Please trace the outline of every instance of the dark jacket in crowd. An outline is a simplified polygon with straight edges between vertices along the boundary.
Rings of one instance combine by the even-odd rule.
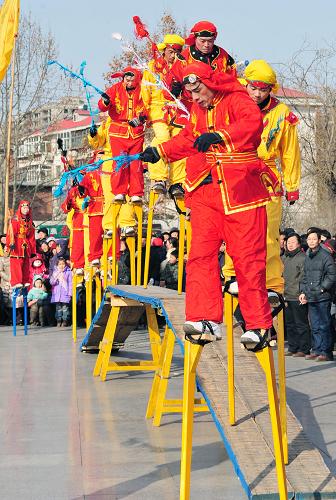
[[[327,300],[331,300],[336,282],[336,267],[330,254],[319,245],[318,250],[314,252],[310,249],[307,251],[304,264],[304,275],[301,284],[300,289],[306,296],[308,302],[321,302]]]
[[[304,266],[306,255],[302,252],[301,247],[293,251],[286,251],[282,258],[284,266],[284,273],[283,273],[285,284],[284,296],[285,300],[292,301],[298,301],[300,293],[300,284],[303,278],[304,274]]]

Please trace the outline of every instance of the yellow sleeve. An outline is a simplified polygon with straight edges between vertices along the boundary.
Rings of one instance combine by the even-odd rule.
[[[151,102],[151,86],[144,83],[146,81],[152,82],[153,78],[153,77],[146,69],[143,74],[143,76],[141,86],[141,96],[146,109],[149,109]]]
[[[92,137],[90,136],[92,135],[88,134],[88,140],[89,146],[93,149],[97,149],[102,148],[105,146],[106,140],[106,129],[105,131],[106,126],[106,122],[104,122],[98,128],[96,136]]]
[[[297,128],[297,119],[293,113],[289,113],[286,117],[284,123],[284,131],[281,137],[279,148],[284,185],[288,193],[294,192],[299,190],[301,174],[301,160]]]

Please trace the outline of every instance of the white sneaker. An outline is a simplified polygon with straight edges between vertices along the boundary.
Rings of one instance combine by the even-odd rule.
[[[112,229],[109,229],[105,231],[104,237],[107,239],[111,238],[113,234],[113,233]]]
[[[83,268],[80,268],[76,269],[76,275],[81,276],[85,275],[84,274],[84,270]]]
[[[266,331],[261,329],[251,329],[243,333],[240,340],[241,344],[245,344],[249,346],[256,345],[260,343]]]
[[[228,293],[232,294],[233,295],[238,295],[239,291],[238,287],[238,283],[239,282],[235,281],[231,283],[228,289]]]
[[[183,326],[183,329],[185,333],[193,335],[196,334],[201,334],[200,340],[211,340],[209,341],[218,340],[222,340],[222,335],[221,324],[216,323],[211,321],[204,320],[202,321],[194,322],[190,321],[186,321]],[[210,324],[211,330],[209,327]]]
[[[94,259],[91,263],[92,266],[100,266],[100,260],[98,259]]]
[[[279,306],[280,304],[279,294],[276,292],[272,291],[268,291],[268,301],[271,306],[272,307],[274,308]]]
[[[32,285],[28,282],[24,284],[25,289],[26,288],[31,286]]]
[[[121,228],[121,235],[127,237],[131,237],[135,236],[135,230],[134,226],[126,226]]]
[[[114,201],[115,202],[125,202],[126,198],[124,194],[117,194],[116,196],[115,194]]]
[[[22,288],[23,286],[23,284],[21,283],[19,283],[12,286],[13,289],[18,288]]]
[[[166,183],[163,181],[157,181],[152,185],[151,190],[154,191],[156,193],[161,194],[165,194],[167,191],[166,187]]]
[[[130,200],[132,204],[133,203],[138,203],[142,202],[142,197],[138,196],[132,196]]]

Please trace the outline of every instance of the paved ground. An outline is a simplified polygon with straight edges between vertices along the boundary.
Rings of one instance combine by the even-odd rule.
[[[151,422],[143,419],[151,383],[151,375],[139,373],[111,374],[105,384],[90,376],[97,356],[79,353],[78,345],[73,346],[70,330],[44,329],[32,329],[26,338],[19,327],[17,338],[13,338],[9,328],[0,327],[0,441],[0,480],[2,500],[64,500],[91,499],[173,500],[178,499],[181,419],[179,415],[164,416],[161,428],[153,428]],[[323,454],[327,463],[335,469],[336,459],[336,363],[319,364],[298,359],[288,359],[288,399],[294,411]],[[203,415],[195,417],[192,483],[191,499],[228,500],[243,500],[245,496],[210,416]],[[129,346],[121,355],[138,357],[147,351],[144,332],[131,335]],[[181,357],[177,349],[170,387],[170,397],[180,397],[182,385]]]

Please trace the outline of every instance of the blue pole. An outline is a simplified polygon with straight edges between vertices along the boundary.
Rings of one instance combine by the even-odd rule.
[[[18,293],[19,289],[15,288],[13,291],[12,296],[12,311],[13,329],[13,336],[16,336],[16,317],[17,319],[16,312],[16,300]]]
[[[23,299],[24,305],[24,335],[27,335],[28,333],[28,315],[27,296],[27,289],[25,286],[22,290]]]

